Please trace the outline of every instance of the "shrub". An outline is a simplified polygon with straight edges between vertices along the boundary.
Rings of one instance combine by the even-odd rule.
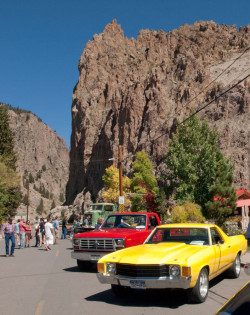
[[[188,202],[187,201],[182,204],[183,205],[177,206],[175,207],[172,212],[172,217],[173,223],[179,223],[196,222],[200,223],[201,222],[205,222],[205,219],[202,214],[200,206],[194,203]]]

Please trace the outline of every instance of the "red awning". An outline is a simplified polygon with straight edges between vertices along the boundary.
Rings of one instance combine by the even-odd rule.
[[[250,199],[244,199],[246,200],[242,199],[244,200],[238,200],[237,203],[237,207],[243,207],[245,205],[250,206]]]

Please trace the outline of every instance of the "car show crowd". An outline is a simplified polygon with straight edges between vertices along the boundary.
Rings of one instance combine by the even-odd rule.
[[[34,247],[41,247],[44,245],[45,250],[48,251],[52,249],[51,245],[58,243],[59,231],[59,222],[56,216],[52,223],[52,218],[50,217],[47,219],[42,218],[32,227],[29,220],[26,220],[22,218],[17,220],[15,223],[13,218],[9,217],[6,223],[3,224],[1,228],[1,234],[3,239],[5,239],[5,257],[15,257],[15,248],[21,249],[25,248],[29,248],[31,245],[31,240],[34,240]],[[67,238],[64,229],[68,230],[67,229],[67,216],[63,221],[62,233],[61,238],[63,239]]]

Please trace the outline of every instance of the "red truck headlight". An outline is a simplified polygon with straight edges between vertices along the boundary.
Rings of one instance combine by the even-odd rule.
[[[73,238],[73,246],[75,249],[79,249],[80,243],[80,239],[76,238]]]
[[[115,247],[116,249],[120,249],[125,248],[125,239],[115,239]]]

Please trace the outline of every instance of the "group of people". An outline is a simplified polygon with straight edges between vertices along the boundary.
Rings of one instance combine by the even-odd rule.
[[[30,247],[30,241],[33,237],[31,225],[29,219],[24,223],[24,219],[20,219],[15,223],[13,222],[13,218],[9,217],[6,223],[2,225],[1,232],[3,239],[5,239],[5,245],[6,257],[10,256],[13,257],[16,255],[14,253],[16,244],[21,250],[25,247]],[[46,220],[41,217],[40,222],[35,225],[35,247],[41,247],[44,243],[46,251],[51,250],[50,245],[58,243],[59,227],[58,217],[56,217],[52,225],[52,217]],[[11,240],[11,248],[9,245]]]
[[[35,226],[35,234],[36,240],[35,247],[41,247],[44,243],[45,245],[46,250],[51,250],[50,244],[51,245],[59,243],[58,242],[59,224],[58,217],[56,217],[52,225],[52,218],[50,217],[49,219],[45,221],[45,219],[41,218],[39,224],[38,222]]]

